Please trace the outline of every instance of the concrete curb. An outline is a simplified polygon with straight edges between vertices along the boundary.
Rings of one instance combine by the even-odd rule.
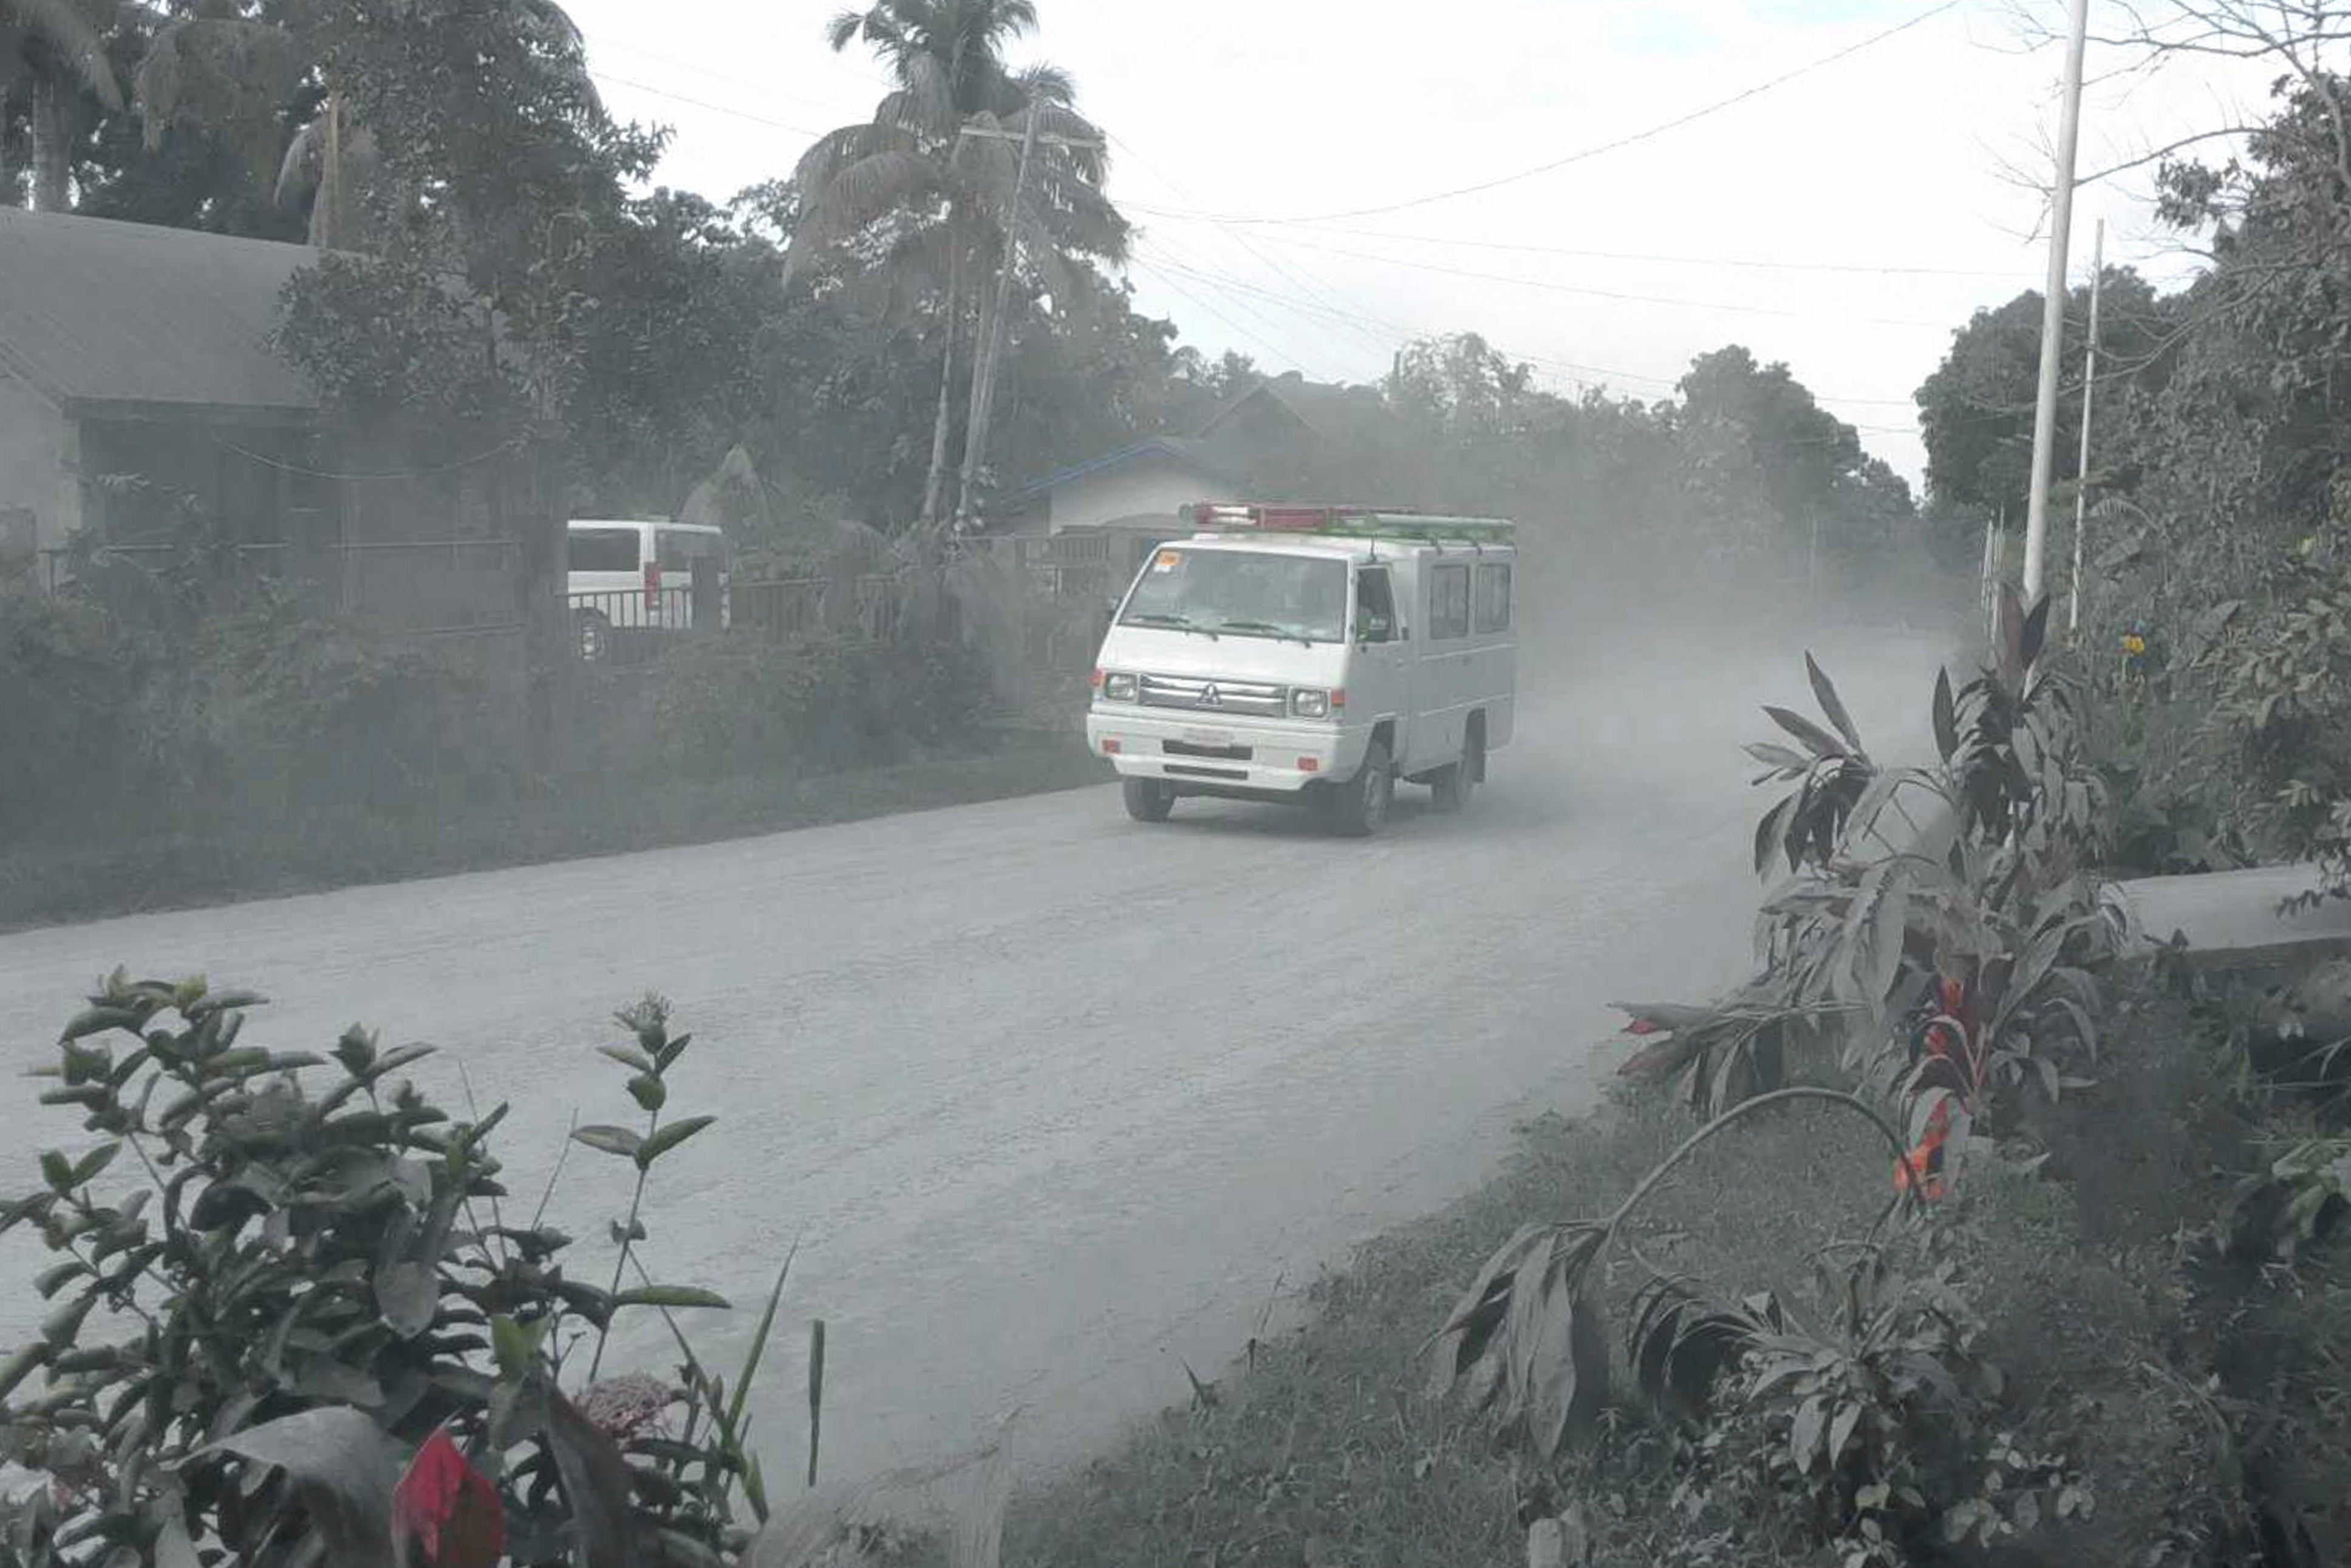
[[[2351,901],[2330,900],[2314,908],[2282,917],[2277,912],[2283,900],[2319,887],[2318,873],[2311,864],[2298,864],[2219,873],[2146,878],[2108,883],[2104,895],[2128,923],[2134,950],[2149,951],[2138,938],[2167,944],[2178,934],[2187,940],[2186,962],[2205,969],[2263,967],[2351,952]]]

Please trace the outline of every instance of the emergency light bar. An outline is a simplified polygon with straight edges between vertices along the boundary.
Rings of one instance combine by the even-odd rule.
[[[1406,510],[1327,506],[1312,507],[1204,502],[1183,507],[1183,515],[1192,527],[1202,532],[1301,533],[1335,537],[1419,540],[1439,540],[1503,545],[1514,542],[1515,523],[1506,518],[1421,514]]]

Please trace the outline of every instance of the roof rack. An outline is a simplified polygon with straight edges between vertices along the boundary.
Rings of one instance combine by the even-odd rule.
[[[1182,514],[1190,525],[1201,532],[1310,534],[1332,537],[1507,545],[1515,542],[1515,523],[1508,518],[1417,513],[1409,509],[1339,506],[1306,506],[1201,502],[1183,507]]]

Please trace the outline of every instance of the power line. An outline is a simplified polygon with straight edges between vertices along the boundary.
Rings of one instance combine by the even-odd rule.
[[[1483,193],[1532,178],[1654,139],[1722,111],[1885,42],[1959,6],[1964,0],[1944,0],[1927,11],[1856,43],[1743,90],[1664,122],[1520,172],[1395,202],[1323,214],[1286,217],[1244,214],[1190,214],[1182,215],[1226,223],[1258,225],[1296,225],[1323,223],[1384,214]]]
[[[780,120],[717,102],[695,97],[591,68],[590,74],[600,81],[644,92],[655,97],[688,105],[791,132],[814,141],[829,133]]]
[[[1336,256],[1452,277],[1502,283],[1545,291],[1628,302],[1799,319],[1832,319],[1842,321],[1945,331],[1949,330],[1949,322],[1908,319],[1869,317],[1843,312],[1808,311],[1762,306],[1637,294],[1451,267],[1293,240],[1280,241]]]
[[[1222,321],[1238,334],[1277,360],[1303,371],[1308,368],[1293,355],[1275,347],[1245,328],[1211,304],[1184,287],[1171,277],[1162,276],[1160,281],[1167,287]],[[1155,266],[1138,260],[1130,264],[1152,272],[1159,271]]]
[[[1583,379],[1588,376],[1646,383],[1670,391],[1678,387],[1678,380],[1592,365],[1531,352],[1500,344],[1491,344],[1499,353],[1533,365],[1573,372],[1567,379],[1590,390],[1608,391],[1605,382]],[[1249,294],[1322,315],[1343,316],[1346,312],[1299,299],[1199,267],[1165,261],[1153,266],[1154,272],[1179,274],[1205,287],[1224,292]],[[1851,398],[1813,392],[1810,394],[1822,405],[1914,406],[1911,399]],[[1366,315],[1361,318],[1405,338],[1430,336],[1427,330]],[[1916,435],[1916,427],[1855,423],[1854,428],[1875,433]],[[1185,295],[1198,303],[1196,295]]]
[[[1787,261],[1762,258],[1696,256],[1604,250],[1428,235],[1405,235],[1384,231],[1301,225],[1267,226],[1301,226],[1318,233],[1387,241],[1613,261],[1788,272],[1900,277],[2014,279],[2023,275],[2018,270],[1948,268],[1898,264]],[[1123,204],[1128,210],[1187,222],[1223,222],[1133,202]],[[1262,236],[1272,243],[1299,243],[1278,234]]]

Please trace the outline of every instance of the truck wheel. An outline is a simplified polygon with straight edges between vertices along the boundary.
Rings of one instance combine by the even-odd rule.
[[[1458,813],[1466,808],[1484,770],[1484,749],[1481,737],[1474,730],[1466,737],[1460,759],[1441,771],[1432,782],[1434,808],[1440,812]]]
[[[1343,837],[1368,837],[1377,833],[1385,823],[1394,795],[1395,782],[1390,752],[1384,743],[1374,740],[1367,747],[1364,761],[1356,775],[1327,797],[1330,827]]]
[[[1136,822],[1157,823],[1165,821],[1170,816],[1176,799],[1173,788],[1161,780],[1131,777],[1122,780],[1122,791],[1125,810]]]

